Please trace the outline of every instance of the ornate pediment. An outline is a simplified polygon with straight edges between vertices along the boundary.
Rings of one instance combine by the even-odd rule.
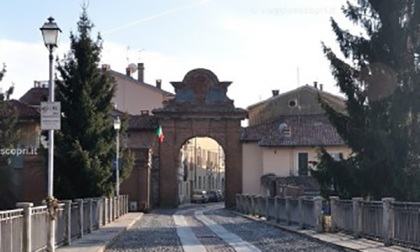
[[[171,82],[175,89],[175,97],[166,103],[163,110],[215,110],[220,109],[224,110],[234,109],[233,101],[227,97],[227,89],[231,82],[220,82],[215,74],[209,70],[205,69],[195,69],[188,72],[185,76],[182,82]]]

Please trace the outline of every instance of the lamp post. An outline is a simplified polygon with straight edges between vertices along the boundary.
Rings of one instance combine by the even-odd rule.
[[[54,49],[58,46],[59,35],[61,31],[60,29],[54,21],[54,18],[50,17],[46,23],[40,28],[43,38],[45,45],[49,51],[49,102],[54,102],[54,98],[55,96],[54,92],[53,71],[53,53]],[[47,190],[48,201],[53,201],[53,173],[54,151],[54,130],[49,130],[48,133],[49,142],[48,153],[48,192]],[[55,222],[54,217],[50,217],[50,223],[48,233],[48,239],[47,250],[51,252],[51,251],[55,251]],[[50,206],[48,210],[51,210]]]
[[[119,117],[117,117],[114,121],[114,129],[115,129],[117,133],[116,140],[116,166],[115,164],[116,170],[116,195],[118,198],[119,194],[119,131],[121,126],[121,122]]]

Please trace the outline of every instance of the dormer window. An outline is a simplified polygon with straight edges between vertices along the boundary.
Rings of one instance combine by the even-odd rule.
[[[289,137],[291,136],[291,128],[285,123],[281,123],[278,128],[279,132],[282,136]]]
[[[291,99],[293,100],[289,100],[288,105],[290,108],[293,108],[297,106],[297,100],[295,99]]]
[[[287,137],[291,137],[291,129],[292,128],[288,127],[284,129],[283,132],[283,136]]]

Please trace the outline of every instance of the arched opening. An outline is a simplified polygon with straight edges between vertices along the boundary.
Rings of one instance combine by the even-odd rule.
[[[177,164],[178,190],[179,204],[192,203],[201,203],[205,201],[212,202],[219,202],[224,200],[224,193],[225,187],[224,183],[225,179],[225,153],[221,145],[216,141],[209,137],[194,137],[189,139],[183,144],[179,150],[178,160]],[[205,191],[207,200],[201,199],[197,199],[197,193]]]

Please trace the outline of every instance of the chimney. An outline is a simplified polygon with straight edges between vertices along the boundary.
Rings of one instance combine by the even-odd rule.
[[[318,85],[317,81],[314,81],[314,86],[317,90],[318,86],[317,83]]]
[[[107,71],[111,69],[109,64],[102,64],[102,69],[103,71]]]
[[[143,82],[144,82],[144,63],[138,63],[138,81]]]
[[[156,87],[160,89],[161,89],[161,83],[162,85],[161,81],[162,83],[161,79],[157,79],[156,82]]]
[[[273,97],[279,95],[279,90],[272,90],[272,93]]]
[[[320,84],[320,90],[323,91],[323,84]]]
[[[141,115],[149,115],[149,111],[147,110],[141,110],[140,113],[141,111]]]
[[[132,69],[128,67],[126,69],[126,75],[130,77],[133,77],[131,76],[132,74]]]

